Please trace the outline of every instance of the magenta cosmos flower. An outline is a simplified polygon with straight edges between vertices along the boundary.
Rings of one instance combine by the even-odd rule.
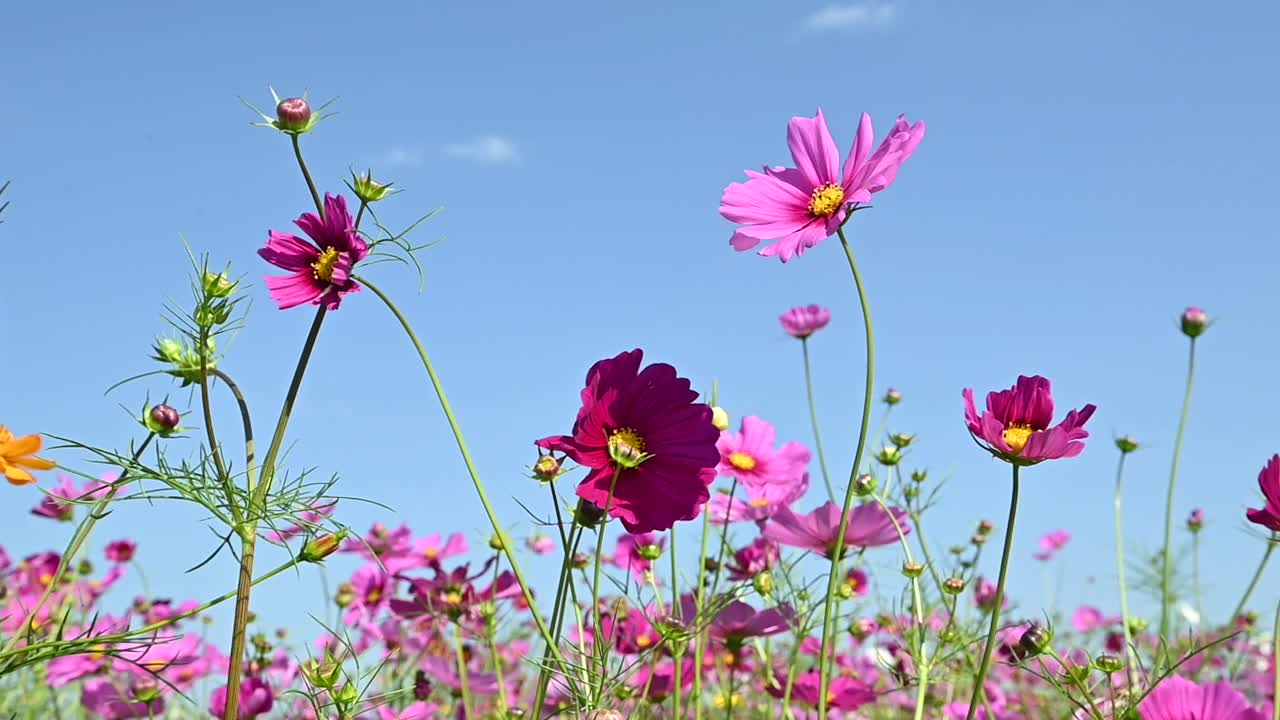
[[[1173,675],[1160,682],[1139,705],[1139,714],[1143,720],[1265,720],[1263,713],[1250,707],[1246,697],[1225,681],[1209,684],[1199,685],[1178,675]]]
[[[776,432],[771,424],[759,417],[747,416],[741,420],[740,433],[726,431],[721,434],[716,444],[720,459],[717,470],[720,475],[730,476],[749,486],[772,484],[794,484],[802,475],[811,458],[811,453],[805,446],[795,441],[790,441],[775,450]]]
[[[784,313],[780,317],[780,321],[785,332],[798,339],[805,339],[828,325],[831,318],[830,310],[812,303],[811,305],[794,307]]]
[[[838,538],[841,510],[835,503],[828,501],[807,515],[798,515],[785,506],[779,509],[764,530],[764,537],[784,545],[813,550],[830,557],[842,548]],[[843,546],[871,547],[887,545],[900,541],[893,520],[895,519],[905,535],[911,530],[906,523],[907,513],[899,508],[891,508],[892,518],[877,503],[865,503],[851,509]]]
[[[1247,517],[1250,522],[1263,526],[1275,532],[1280,532],[1280,455],[1274,455],[1267,463],[1258,475],[1258,483],[1266,501],[1264,507],[1247,509]]]
[[[266,276],[266,282],[272,298],[282,310],[308,303],[325,306],[328,310],[336,310],[345,294],[358,291],[361,287],[350,277],[354,267],[368,255],[368,245],[356,232],[344,197],[326,194],[324,218],[306,212],[294,222],[313,242],[308,242],[292,234],[270,230],[268,244],[257,253],[268,262],[292,274],[284,276]]]
[[[795,168],[765,168],[764,172],[746,171],[748,182],[730,184],[723,193],[720,211],[725,218],[741,226],[730,240],[735,250],[746,251],[766,240],[776,240],[758,252],[763,256],[777,256],[785,263],[830,236],[847,220],[855,205],[869,202],[873,194],[888,187],[894,180],[900,166],[908,159],[924,136],[925,126],[922,121],[911,125],[901,116],[877,150],[871,155],[874,132],[870,115],[863,113],[851,152],[841,167],[839,152],[820,108],[814,118],[794,117],[788,125],[788,142]]]
[[[1049,380],[1039,376],[1019,376],[1015,386],[1008,390],[988,393],[985,410],[980,416],[976,409],[973,390],[967,387],[963,392],[966,426],[978,444],[997,457],[1014,464],[1028,466],[1047,460],[1074,457],[1084,449],[1083,439],[1090,436],[1083,426],[1097,408],[1092,404],[1070,411],[1059,425],[1051,427],[1054,405]]]
[[[571,435],[546,438],[537,443],[545,449],[562,452],[590,471],[578,488],[577,495],[621,520],[629,532],[638,533],[670,529],[676,521],[695,519],[710,497],[708,487],[714,479],[721,456],[716,444],[721,434],[712,423],[712,407],[699,402],[688,380],[677,376],[673,366],[659,363],[642,368],[643,352],[638,349],[595,363],[588,372],[580,409]]]

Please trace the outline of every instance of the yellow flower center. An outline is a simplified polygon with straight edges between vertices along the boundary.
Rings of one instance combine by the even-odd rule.
[[[449,604],[456,605],[462,603],[462,596],[460,592],[456,590],[451,590],[445,594],[444,599]]]
[[[644,439],[633,429],[624,427],[613,431],[608,440],[608,451],[611,458],[623,468],[636,468],[647,458],[644,451],[646,446]]]
[[[756,459],[752,456],[743,452],[734,452],[729,457],[729,461],[732,466],[743,471],[753,471],[757,465]]]
[[[636,642],[637,646],[641,648],[646,648],[651,645],[652,641],[647,635],[641,635],[637,637]]]
[[[1015,454],[1020,453],[1027,443],[1029,438],[1034,432],[1028,424],[1022,423],[1017,423],[1009,425],[1003,432],[1002,438]]]
[[[382,589],[375,587],[368,592],[366,596],[366,603],[370,605],[376,605],[380,600],[382,596]]]
[[[424,556],[429,559],[434,559],[438,557],[439,552],[437,548],[432,546],[430,546],[425,548],[423,552]]]
[[[769,505],[769,501],[764,498],[758,498],[758,499],[751,501],[750,505],[753,507],[760,508],[765,507]]]
[[[320,257],[312,266],[314,270],[314,274],[317,279],[327,282],[332,280],[334,268],[339,258],[339,253],[337,249],[331,247],[326,249],[321,253]]]
[[[815,217],[825,218],[834,215],[840,208],[844,202],[845,192],[841,186],[830,183],[814,189],[809,206],[810,211]]]

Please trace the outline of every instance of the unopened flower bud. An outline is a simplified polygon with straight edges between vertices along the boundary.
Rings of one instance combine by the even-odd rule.
[[[895,447],[900,448],[905,448],[909,446],[914,439],[914,435],[907,433],[896,433],[890,436],[890,440]]]
[[[960,545],[954,545],[949,548],[950,553],[958,556],[963,554],[968,549],[964,546]]]
[[[989,533],[993,530],[994,526],[991,520],[983,520],[979,521],[978,528],[978,532],[985,535]]]
[[[359,697],[359,692],[354,684],[348,682],[333,694],[334,701],[340,705],[348,706],[355,702]]]
[[[757,593],[763,597],[767,597],[773,592],[774,584],[772,574],[766,570],[753,577],[753,586]]]
[[[504,531],[491,535],[488,541],[488,546],[496,552],[500,552],[510,545],[510,540]]]
[[[140,675],[134,679],[131,684],[131,690],[134,700],[141,703],[149,705],[160,697],[162,687],[160,682],[154,675]]]
[[[166,404],[161,404],[150,408],[146,413],[144,423],[149,430],[162,437],[167,437],[178,430],[181,419],[180,413],[174,408]]]
[[[837,594],[841,600],[845,600],[852,599],[855,595],[855,587],[849,583],[841,583],[837,589]]]
[[[202,287],[205,295],[210,298],[219,299],[229,297],[237,287],[238,283],[232,280],[224,273],[215,273],[206,271],[202,277]]]
[[[350,606],[355,598],[355,588],[349,583],[344,582],[338,586],[335,597],[335,602],[338,607],[344,609]]]
[[[1204,522],[1204,515],[1202,509],[1197,508],[1192,510],[1187,519],[1187,527],[1192,532],[1198,532],[1203,528]]]
[[[926,481],[927,477],[927,470],[913,470],[910,477],[914,482],[918,483],[922,483]]]
[[[716,558],[710,557],[706,557],[703,564],[705,572],[713,573],[718,572],[720,568],[720,563]]]
[[[904,497],[908,499],[913,499],[918,497],[920,491],[918,487],[914,486],[907,486],[902,489]]]
[[[921,576],[925,569],[924,565],[914,562],[904,562],[902,566],[902,571],[905,576],[909,578],[917,578]]]
[[[899,447],[892,445],[883,447],[876,455],[877,461],[886,466],[896,466],[900,461],[902,456]]]
[[[347,535],[347,530],[343,529],[335,534],[327,533],[313,538],[305,544],[299,555],[299,559],[304,562],[320,562],[337,551],[341,543]]]
[[[496,618],[498,611],[498,609],[495,603],[487,600],[488,601],[481,602],[477,608],[478,615],[487,621]]]
[[[960,577],[948,577],[943,583],[943,591],[949,594],[958,595],[964,591],[966,584],[965,580]]]
[[[1143,618],[1134,616],[1128,619],[1128,624],[1131,635],[1137,635],[1146,630],[1148,626],[1148,622]]]
[[[87,576],[92,574],[94,570],[93,565],[89,560],[85,559],[80,561],[77,568],[78,573],[82,576]]]
[[[864,618],[855,619],[850,627],[850,634],[856,639],[861,641],[870,636],[875,629],[875,623],[869,618]]]
[[[1130,453],[1136,451],[1140,446],[1137,440],[1130,436],[1118,436],[1115,440],[1116,447],[1123,453]]]
[[[394,194],[391,190],[392,183],[381,183],[373,180],[370,170],[363,176],[353,174],[353,179],[351,187],[356,196],[364,203],[371,204],[382,200],[390,194]]]
[[[423,701],[430,698],[433,687],[425,672],[421,670],[415,672],[413,696],[415,700]]]
[[[661,546],[656,544],[646,544],[637,547],[637,554],[642,558],[649,561],[655,561],[661,557],[663,550]]]
[[[1196,306],[1192,306],[1187,308],[1181,316],[1180,323],[1182,332],[1189,338],[1195,338],[1204,333],[1210,323],[1207,313],[1202,309]]]
[[[575,517],[579,525],[585,527],[594,527],[601,522],[605,514],[603,510],[598,506],[584,499],[580,499],[575,511]]]
[[[578,552],[572,556],[572,564],[575,569],[582,569],[588,566],[590,559],[586,553]]]
[[[897,389],[889,388],[883,398],[884,403],[891,406],[900,403],[902,399],[902,395]]]
[[[1052,640],[1052,633],[1047,629],[1038,625],[1031,625],[1021,636],[1019,640],[1019,648],[1027,658],[1034,657],[1038,655],[1048,648]]]
[[[858,476],[854,482],[854,490],[857,495],[863,497],[868,496],[875,492],[877,486],[877,482],[875,478],[869,474],[863,474]]]
[[[277,127],[285,132],[297,133],[306,131],[311,124],[312,110],[308,101],[304,98],[292,97],[280,101],[276,107],[277,119]]]
[[[1109,675],[1119,671],[1123,668],[1123,663],[1121,659],[1115,655],[1105,654],[1097,656],[1094,660],[1094,666],[1102,672]]]
[[[532,468],[535,479],[545,482],[553,480],[561,474],[562,470],[562,464],[560,460],[549,454],[547,455],[541,455]]]
[[[712,406],[712,424],[718,429],[722,431],[727,430],[730,425],[730,419],[726,410],[718,406]]]

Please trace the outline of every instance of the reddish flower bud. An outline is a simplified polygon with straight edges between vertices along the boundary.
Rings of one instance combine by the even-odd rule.
[[[330,555],[337,551],[341,542],[348,535],[345,529],[336,534],[326,534],[315,537],[308,542],[304,546],[299,555],[299,559],[305,562],[319,562]]]
[[[1210,324],[1208,314],[1202,309],[1195,306],[1191,306],[1186,309],[1182,315],[1180,321],[1181,329],[1184,334],[1191,338],[1195,338],[1202,334]]]
[[[179,412],[174,408],[164,403],[151,408],[146,417],[146,424],[149,429],[161,436],[166,436],[177,430],[181,419]]]
[[[278,127],[282,130],[294,132],[299,132],[307,129],[312,117],[312,110],[308,101],[302,98],[292,97],[280,101],[276,109]]]

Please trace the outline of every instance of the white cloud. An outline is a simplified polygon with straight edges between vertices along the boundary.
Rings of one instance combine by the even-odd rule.
[[[804,27],[811,31],[843,31],[882,28],[891,24],[897,16],[898,10],[893,3],[880,0],[863,0],[859,2],[829,5],[808,16],[804,22]]]
[[[383,156],[382,163],[389,166],[414,167],[421,165],[424,161],[425,155],[423,147],[419,145],[400,145],[392,148]]]
[[[445,151],[449,156],[490,164],[501,164],[513,162],[519,159],[518,148],[512,140],[498,135],[484,135],[462,143],[451,144],[445,147]]]

